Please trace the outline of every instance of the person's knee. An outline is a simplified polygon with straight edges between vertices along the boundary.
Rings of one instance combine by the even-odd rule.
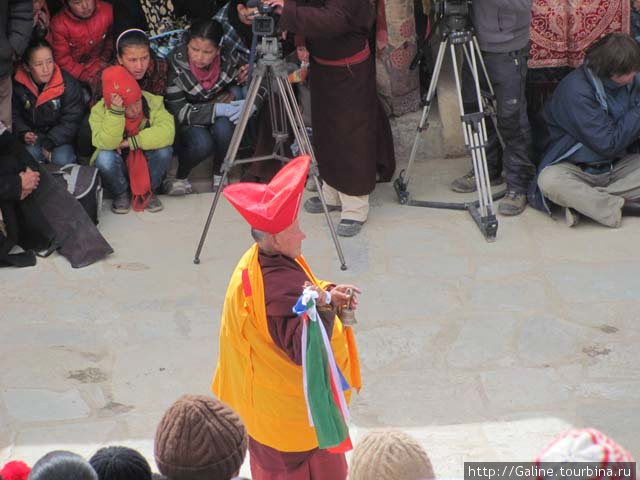
[[[97,168],[101,171],[107,171],[107,172],[115,170],[117,168],[119,159],[117,153],[111,150],[100,150],[96,157],[95,164]]]
[[[213,142],[211,135],[207,129],[199,127],[189,127],[180,131],[181,138],[180,141],[181,145],[180,152],[180,157],[186,156],[192,159],[200,159],[209,155],[213,149]]]
[[[228,143],[230,141],[234,131],[235,126],[228,118],[224,117],[219,117],[213,125],[211,130],[215,143],[224,142]]]
[[[553,195],[563,191],[565,189],[567,177],[564,171],[552,165],[543,169],[538,178],[538,185],[541,191],[547,196],[550,194]]]
[[[74,150],[71,145],[65,145],[58,147],[52,152],[51,162],[57,165],[62,166],[76,162],[76,155]]]
[[[153,163],[155,167],[164,172],[168,169],[171,163],[173,156],[173,149],[170,145],[166,147],[160,148],[147,153],[149,161]]]

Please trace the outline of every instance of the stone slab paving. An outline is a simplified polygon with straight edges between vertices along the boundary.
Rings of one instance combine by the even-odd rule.
[[[585,221],[573,230],[530,208],[519,218],[501,218],[497,243],[486,243],[467,213],[399,206],[391,184],[380,184],[373,197],[370,220],[358,237],[341,241],[350,269],[342,273],[323,217],[301,214],[301,223],[308,236],[303,248],[318,277],[357,284],[363,289],[356,329],[362,363],[364,387],[352,404],[354,441],[366,431],[383,427],[400,428],[418,437],[431,456],[439,477],[461,477],[464,461],[530,460],[551,437],[569,427],[593,426],[602,429],[640,458],[640,418],[637,414],[640,397],[640,299],[640,219],[625,219],[620,230],[610,230]],[[117,252],[96,265],[75,271],[58,255],[39,261],[35,269],[0,269],[1,296],[0,327],[0,464],[10,459],[24,459],[32,463],[51,448],[67,448],[89,456],[99,447],[120,442],[138,448],[151,460],[155,427],[164,410],[182,393],[208,393],[217,355],[219,319],[229,274],[250,241],[247,227],[226,201],[221,201],[199,265],[191,261],[213,195],[199,194],[181,198],[163,198],[166,208],[162,213],[104,214],[100,227]],[[431,160],[418,162],[410,190],[427,198],[453,200],[446,183],[467,169],[466,161]]]

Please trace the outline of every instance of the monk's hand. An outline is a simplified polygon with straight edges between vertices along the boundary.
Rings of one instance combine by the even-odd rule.
[[[350,305],[352,309],[357,309],[358,299],[356,294],[360,294],[363,292],[361,290],[353,285],[336,285],[331,291],[332,300],[333,304],[338,307],[342,307],[346,306],[349,301],[349,291],[351,291],[351,303]]]
[[[329,305],[332,303],[332,298],[328,295],[326,291],[308,281],[306,281],[303,285],[304,288],[309,288],[313,291],[315,291],[318,293],[318,297],[316,300],[316,306],[321,307]]]

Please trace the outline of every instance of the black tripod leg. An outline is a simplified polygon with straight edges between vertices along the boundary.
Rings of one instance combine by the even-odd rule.
[[[222,167],[223,176],[219,187],[215,194],[213,202],[206,222],[194,257],[194,264],[200,264],[200,256],[215,210],[219,197],[228,177],[228,173],[232,167],[234,162],[243,136],[250,118],[257,94],[264,76],[265,69],[258,67],[255,72],[248,90],[248,94],[242,109],[238,123],[236,126],[228,149]]]
[[[287,78],[275,77],[281,92],[285,92],[283,99],[283,106],[284,106],[295,136],[302,153],[310,155],[312,160],[312,166],[310,170],[323,208],[324,213],[341,265],[341,270],[347,269],[343,252],[336,233],[335,228],[331,220],[325,199],[323,194],[318,175],[317,162],[304,123],[302,116],[298,107],[292,87]]]
[[[428,119],[432,103],[437,89],[437,85],[446,50],[447,40],[443,39],[440,45],[434,68],[434,70],[426,97],[420,121],[418,125],[411,152],[408,164],[405,170],[401,171],[397,179],[395,180],[394,185],[400,204],[407,204],[409,200],[408,186],[413,166],[423,132],[428,128]]]
[[[194,264],[200,264],[200,255],[206,239],[207,234],[209,230],[216,207],[228,175],[228,170],[224,170],[220,186],[215,193],[215,195],[207,218],[199,243],[195,255],[194,260]]]

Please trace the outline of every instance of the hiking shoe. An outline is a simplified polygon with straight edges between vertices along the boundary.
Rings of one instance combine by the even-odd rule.
[[[319,196],[311,197],[305,201],[303,207],[306,212],[314,214],[324,213],[323,207]],[[341,210],[341,207],[327,204],[327,208],[329,212],[334,211]]]
[[[341,219],[337,227],[336,231],[337,235],[344,237],[351,237],[357,235],[360,231],[364,222],[354,220],[346,219]]]
[[[565,208],[565,222],[567,226],[571,228],[576,226],[579,222],[580,221],[580,217],[579,213],[570,208]]]
[[[180,196],[192,193],[193,190],[190,182],[187,178],[183,179],[173,178],[167,178],[163,181],[162,185],[164,193],[171,196]]]
[[[527,199],[526,194],[513,191],[509,190],[501,201],[498,207],[498,210],[501,215],[508,216],[513,216],[518,215],[523,212],[526,207],[527,203]]]
[[[118,214],[125,214],[129,212],[131,206],[130,197],[128,192],[124,192],[124,193],[117,195],[113,200],[111,207],[112,212]]]
[[[163,205],[159,199],[154,193],[151,197],[145,208],[145,210],[151,213],[159,212],[160,211],[164,209]]]
[[[450,186],[451,190],[458,193],[466,193],[475,192],[477,189],[475,176],[473,170],[458,178],[453,181]],[[504,179],[500,174],[495,176],[490,176],[490,181],[492,186],[500,185],[500,184],[504,183]]]

